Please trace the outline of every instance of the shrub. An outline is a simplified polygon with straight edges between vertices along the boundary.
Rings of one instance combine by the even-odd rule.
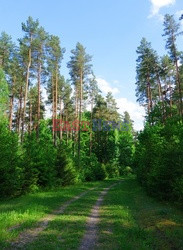
[[[0,158],[1,156],[0,165],[0,196],[3,197],[11,197],[20,194],[21,188],[22,175],[21,174],[22,172],[20,166],[19,158],[18,139],[17,135],[14,133],[9,131],[5,123],[0,123]]]

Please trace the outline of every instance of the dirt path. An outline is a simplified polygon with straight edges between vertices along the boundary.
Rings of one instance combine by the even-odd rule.
[[[104,188],[104,189],[101,193],[95,205],[93,207],[90,216],[89,216],[86,228],[86,232],[83,238],[79,249],[82,250],[89,250],[94,249],[95,245],[96,247],[98,237],[97,233],[98,233],[99,212],[100,207],[102,204],[104,197],[110,189],[114,186],[118,184],[119,183],[114,183],[116,184],[113,184],[107,188]]]
[[[35,239],[39,234],[40,233],[47,228],[49,222],[55,219],[57,215],[62,214],[69,205],[79,199],[85,195],[90,191],[94,189],[95,188],[92,188],[86,191],[66,202],[58,209],[49,214],[40,220],[38,222],[36,227],[25,231],[20,234],[17,240],[11,243],[11,247],[7,249],[25,249],[25,245],[26,245],[34,241]]]

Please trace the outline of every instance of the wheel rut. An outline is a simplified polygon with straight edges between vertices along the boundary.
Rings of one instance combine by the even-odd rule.
[[[86,195],[88,192],[93,190],[95,188],[92,188],[74,197],[63,204],[59,209],[55,210],[51,213],[39,220],[36,226],[36,227],[29,229],[21,233],[15,241],[11,242],[11,246],[5,249],[25,249],[26,245],[34,241],[36,237],[38,237],[39,234],[48,227],[49,222],[54,220],[56,217],[64,212],[66,208],[74,202]]]
[[[89,216],[88,219],[86,227],[86,232],[82,240],[79,250],[88,250],[95,249],[98,239],[98,224],[100,220],[99,211],[104,199],[104,198],[110,189],[116,185],[120,183],[121,182],[116,182],[118,183],[115,183],[106,188],[104,188],[99,197],[96,203],[93,207]]]

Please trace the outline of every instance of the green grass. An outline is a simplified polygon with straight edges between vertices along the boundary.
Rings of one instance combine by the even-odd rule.
[[[91,191],[85,196],[70,205],[66,210],[63,215],[59,215],[55,220],[51,222],[46,230],[42,232],[38,238],[31,244],[26,247],[27,250],[45,249],[48,250],[62,249],[63,250],[78,249],[85,232],[86,228],[86,223],[89,216],[92,208],[99,196],[102,189],[110,185],[115,181],[110,181],[102,182],[100,187],[99,185],[95,190]]]
[[[157,249],[161,250],[178,249],[183,249],[183,213],[179,210],[167,203],[159,202],[152,198],[148,197],[142,189],[133,178],[124,178],[121,183],[113,187],[104,198],[104,202],[100,209],[99,238],[99,242],[95,249],[109,249],[152,250]],[[57,216],[54,220],[49,223],[47,228],[31,243],[27,245],[25,249],[31,250],[42,249],[50,250],[61,249],[78,249],[85,231],[87,220],[93,206],[96,202],[102,189],[111,185],[115,180],[82,184],[39,193],[31,194],[12,200],[0,202],[0,249],[10,246],[8,242],[12,241],[25,229],[35,226],[37,221],[75,196],[87,190],[92,187],[96,187],[94,190],[90,190],[87,194],[68,206],[63,214]]]
[[[100,210],[101,220],[99,225],[100,231],[99,244],[96,249],[123,249],[136,250],[158,249],[162,250],[175,249],[183,249],[183,213],[167,203],[159,202],[152,198],[148,197],[142,189],[137,183],[135,179],[127,178],[122,182],[116,186],[108,193]]]
[[[63,187],[49,191],[45,192],[40,192],[33,194],[29,194],[15,199],[4,201],[0,201],[0,249],[3,247],[8,245],[8,241],[14,240],[18,235],[21,232],[28,228],[34,227],[39,219],[43,217],[47,214],[61,206],[65,202],[77,195],[85,191],[90,188],[95,187],[100,187],[104,182],[94,182],[92,183],[79,184],[74,186]]]

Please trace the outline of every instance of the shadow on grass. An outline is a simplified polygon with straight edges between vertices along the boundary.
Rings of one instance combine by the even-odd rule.
[[[161,250],[178,249],[183,249],[183,227],[182,229],[183,216],[182,212],[178,211],[165,203],[159,202],[147,196],[143,190],[138,185],[134,179],[128,179],[111,189],[105,199],[101,209],[100,222],[98,226],[99,232],[99,240],[96,246],[96,249],[121,249],[140,250],[157,249]],[[71,206],[64,214],[50,223],[48,228],[39,236],[35,242],[27,247],[27,249],[39,249],[78,249],[86,228],[86,222],[92,207],[95,203],[97,198],[97,192],[92,195],[85,197]]]

